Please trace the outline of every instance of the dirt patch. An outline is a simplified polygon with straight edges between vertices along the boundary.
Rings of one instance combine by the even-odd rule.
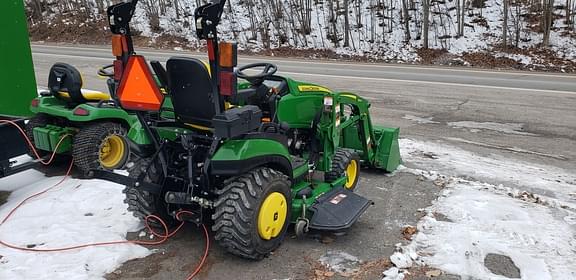
[[[95,20],[87,20],[83,17],[67,15],[61,15],[49,21],[44,21],[33,23],[29,23],[29,31],[31,39],[35,41],[60,42],[88,44],[105,44],[109,43],[110,39],[108,23],[105,19]]]
[[[131,260],[123,264],[123,268],[129,268],[134,266],[138,266],[138,269],[119,269],[113,272],[106,275],[104,279],[111,280],[116,280],[128,278],[142,278],[147,279],[159,273],[162,268],[162,262],[168,259],[176,257],[176,252],[169,252],[161,251],[144,258],[148,261],[146,266],[140,266],[140,259]]]
[[[521,274],[519,268],[515,264],[510,257],[502,255],[496,254],[487,254],[484,260],[484,264],[491,272],[495,274],[504,276],[508,278],[521,278]]]
[[[372,279],[380,279],[382,276],[382,272],[385,271],[392,266],[392,265],[388,258],[379,259],[362,263],[354,272],[344,272],[340,273],[332,271],[327,267],[323,265],[318,261],[314,261],[307,257],[305,257],[310,266],[310,268],[307,274],[307,279],[319,280],[338,279],[351,279],[355,280]]]
[[[474,53],[463,53],[462,58],[473,66],[485,68],[519,68],[519,63],[513,59],[501,57],[496,57],[492,54],[485,52],[476,52]]]
[[[10,196],[11,192],[0,191],[0,206],[7,202],[8,197]]]
[[[417,53],[420,57],[422,60],[422,64],[435,64],[433,63],[439,59],[439,58],[448,53],[448,51],[444,49],[429,49],[419,48],[421,49],[417,49]]]
[[[405,276],[404,280],[427,280],[431,279],[440,280],[460,280],[462,277],[455,275],[447,274],[437,269],[426,266],[413,266],[405,272]]]

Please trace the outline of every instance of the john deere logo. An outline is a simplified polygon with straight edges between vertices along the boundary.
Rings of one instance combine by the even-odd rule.
[[[317,86],[311,85],[299,85],[298,88],[300,92],[325,92],[330,93],[332,92],[328,89],[324,87]]]

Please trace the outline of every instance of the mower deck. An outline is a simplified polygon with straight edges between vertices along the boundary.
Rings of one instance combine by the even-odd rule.
[[[373,202],[347,189],[339,187],[341,188],[335,188],[331,191],[321,196],[317,199],[315,204],[310,207],[310,210],[313,214],[310,220],[309,229],[339,231],[347,229],[353,225],[368,208]]]

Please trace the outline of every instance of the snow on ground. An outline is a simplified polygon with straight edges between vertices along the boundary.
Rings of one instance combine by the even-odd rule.
[[[457,128],[464,128],[468,129],[472,132],[477,132],[481,130],[490,130],[498,132],[501,132],[509,134],[514,134],[528,136],[535,136],[535,134],[524,132],[522,131],[525,124],[519,123],[507,123],[485,122],[463,121],[457,122],[450,122],[446,125]]]
[[[499,155],[480,155],[454,147],[440,144],[403,139],[400,143],[403,160],[415,165],[420,169],[436,171],[444,175],[472,179],[493,184],[495,189],[518,194],[526,191],[536,195],[547,202],[576,209],[576,173],[549,166],[513,160]]]
[[[408,120],[413,121],[420,124],[437,124],[440,122],[433,121],[433,117],[420,117],[412,115],[406,114],[408,115],[404,115],[403,118],[404,119]]]
[[[126,232],[138,230],[140,222],[129,213],[123,201],[122,186],[108,182],[97,180],[82,180],[69,178],[62,185],[31,201],[20,208],[9,221],[0,227],[0,239],[14,245],[44,249],[78,245],[96,242],[125,240]],[[93,247],[65,252],[47,253],[35,253],[16,251],[0,245],[0,279],[103,279],[104,274],[112,271],[126,261],[147,256],[151,251],[141,246],[126,244],[101,247]],[[0,219],[4,218],[10,210],[26,197],[50,187],[62,179],[61,176],[48,178],[39,172],[30,170],[23,173],[0,180],[0,190],[13,191],[6,204],[0,206]]]
[[[576,279],[576,211],[574,207],[576,203],[576,173],[553,167],[511,160],[495,155],[479,155],[454,147],[443,144],[405,139],[400,142],[404,162],[414,168],[404,168],[401,172],[409,172],[423,176],[444,187],[439,198],[426,211],[427,215],[418,223],[418,233],[413,238],[413,242],[401,248],[396,258],[408,256],[418,264],[428,265],[449,273],[477,279],[508,279],[490,271],[484,264],[485,255],[492,253],[510,257],[520,271],[522,279]],[[405,275],[402,270],[392,269],[384,273],[385,279],[402,279]]]

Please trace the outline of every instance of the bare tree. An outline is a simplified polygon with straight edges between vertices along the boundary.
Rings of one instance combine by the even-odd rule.
[[[503,5],[503,23],[502,28],[503,44],[502,44],[504,49],[508,48],[507,47],[508,29],[508,24],[509,4],[509,0],[503,0],[504,4]]]
[[[543,47],[547,47],[549,46],[550,34],[553,21],[552,16],[553,18],[553,10],[554,0],[543,0],[543,11],[541,23],[543,32],[543,38],[542,45]]]
[[[430,0],[423,0],[423,40],[423,48],[428,49],[429,47],[429,37],[428,39],[429,33],[429,22],[430,4]]]
[[[410,19],[408,7],[408,0],[402,0],[402,19],[404,24],[405,34],[405,42],[409,42],[411,40],[410,27]]]

